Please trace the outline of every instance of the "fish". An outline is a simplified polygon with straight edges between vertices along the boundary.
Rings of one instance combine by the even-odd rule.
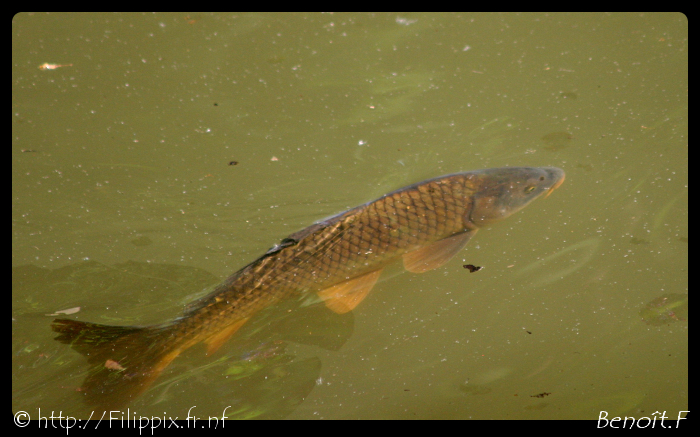
[[[183,314],[174,320],[151,326],[111,326],[63,318],[54,319],[50,328],[59,335],[54,338],[86,356],[91,368],[80,389],[86,404],[107,409],[126,405],[147,390],[167,366],[184,351],[199,343],[206,344],[207,355],[212,355],[257,312],[284,299],[315,292],[330,310],[340,314],[352,311],[364,300],[386,267],[395,262],[402,262],[405,270],[414,273],[423,273],[443,266],[461,250],[479,229],[505,219],[543,195],[547,196],[562,184],[565,178],[564,170],[552,167],[506,167],[455,173],[426,180],[391,192],[377,199],[318,222],[281,240],[258,258],[228,277],[210,293],[186,305]]]

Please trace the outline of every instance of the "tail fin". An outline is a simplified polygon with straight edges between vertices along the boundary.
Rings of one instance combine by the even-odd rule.
[[[60,334],[56,340],[69,344],[76,350],[87,357],[89,363],[93,365],[80,390],[85,393],[86,401],[90,405],[107,409],[114,409],[127,403],[146,390],[162,371],[181,351],[170,338],[174,325],[162,325],[146,327],[110,326],[64,319],[55,319],[52,325],[52,330]]]

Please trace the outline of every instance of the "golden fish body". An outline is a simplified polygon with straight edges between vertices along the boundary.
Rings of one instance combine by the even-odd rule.
[[[365,298],[379,278],[384,267],[400,258],[406,270],[418,273],[441,267],[460,251],[479,228],[507,217],[544,194],[548,195],[564,181],[564,172],[556,168],[507,167],[452,174],[420,182],[387,194],[378,199],[314,224],[284,239],[259,258],[232,275],[208,295],[190,304],[182,317],[166,324],[142,328],[99,325],[65,319],[56,319],[51,327],[59,334],[57,340],[70,344],[86,355],[95,368],[85,381],[83,390],[90,404],[107,407],[122,405],[145,390],[165,367],[183,351],[197,343],[205,342],[211,354],[255,313],[279,300],[304,293],[316,292],[331,310],[342,313],[352,310]]]

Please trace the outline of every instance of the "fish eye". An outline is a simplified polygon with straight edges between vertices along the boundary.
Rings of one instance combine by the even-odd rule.
[[[535,186],[529,186],[525,188],[524,192],[527,194],[531,193],[534,189],[535,191]]]

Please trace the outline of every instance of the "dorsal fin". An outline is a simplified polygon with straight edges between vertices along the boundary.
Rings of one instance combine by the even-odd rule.
[[[456,254],[462,249],[476,232],[476,229],[468,231],[435,242],[429,245],[403,255],[403,259],[404,267],[409,271],[415,273],[422,273],[440,267],[446,263]]]
[[[382,269],[374,271],[343,282],[318,292],[318,294],[324,301],[327,307],[338,314],[343,314],[352,310],[364,299],[380,277]]]

